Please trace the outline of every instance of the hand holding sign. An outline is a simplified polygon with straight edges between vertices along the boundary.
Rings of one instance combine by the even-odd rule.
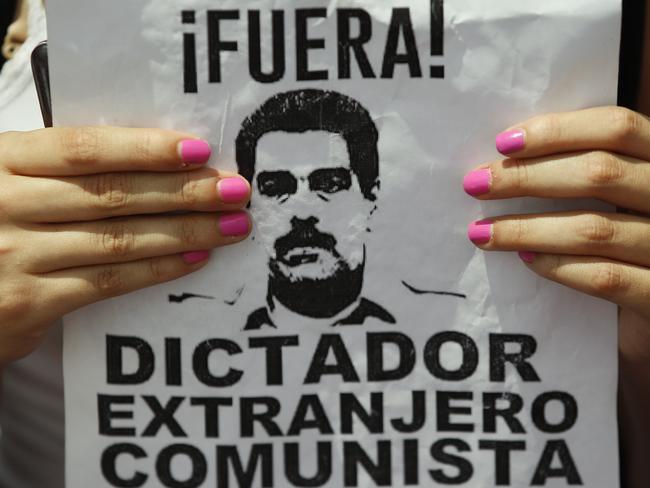
[[[514,157],[482,166],[465,177],[465,189],[479,199],[495,199],[527,196],[553,198],[593,197],[630,210],[624,213],[578,212],[501,217],[470,228],[472,240],[484,250],[526,250],[520,255],[531,269],[542,276],[589,294],[612,301],[621,307],[619,318],[619,418],[621,423],[623,450],[627,463],[627,482],[644,486],[648,477],[644,470],[648,426],[650,345],[650,265],[648,237],[650,230],[650,189],[650,124],[645,116],[620,108],[598,108],[535,118],[502,135],[499,150]],[[481,239],[476,230],[491,227]]]
[[[89,303],[181,277],[201,268],[209,257],[208,249],[241,241],[247,236],[250,226],[248,216],[239,210],[248,202],[250,187],[242,177],[202,167],[211,154],[207,143],[179,133],[148,129],[93,128],[66,128],[0,135],[0,184],[3,189],[1,199],[0,233],[2,237],[0,267],[4,276],[0,288],[0,364],[5,364],[26,355],[34,349],[50,324],[63,315]],[[159,215],[176,210],[187,211],[184,215]]]
[[[606,299],[650,319],[650,269],[650,245],[648,241],[650,204],[650,122],[639,114],[620,108],[599,108],[576,112],[538,117],[500,135],[497,141],[497,149],[513,158],[485,165],[466,178],[466,185],[483,177],[486,186],[468,189],[480,199],[495,199],[527,196],[549,198],[597,198],[631,210],[634,214],[607,213],[587,211],[501,217],[470,224],[469,238],[485,250],[524,251],[520,257],[538,274],[589,294]]]

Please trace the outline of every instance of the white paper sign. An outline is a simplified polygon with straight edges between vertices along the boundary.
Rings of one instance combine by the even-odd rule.
[[[68,317],[65,334],[65,378],[68,487],[219,487],[528,486],[610,488],[618,486],[616,407],[616,307],[537,278],[511,253],[485,255],[466,240],[466,224],[483,216],[595,206],[593,202],[558,203],[527,200],[481,203],[462,193],[463,173],[480,163],[498,158],[493,141],[497,132],[534,114],[615,103],[620,23],[619,0],[548,0],[541,2],[466,0],[273,0],[48,0],[54,116],[58,125],[101,124],[176,128],[207,138],[214,148],[212,167],[241,171],[252,179],[254,234],[245,244],[215,251],[208,267],[194,276],[87,308]]]

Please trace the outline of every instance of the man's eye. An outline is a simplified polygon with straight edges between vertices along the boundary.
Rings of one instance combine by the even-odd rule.
[[[311,190],[316,192],[335,193],[340,191],[347,190],[351,187],[351,174],[349,169],[342,168],[322,169],[312,172],[309,177],[309,185]]]
[[[282,197],[282,196],[295,194],[297,190],[297,180],[292,174],[286,171],[277,171],[273,172],[262,172],[257,177],[257,181],[259,192],[263,195],[271,197]]]

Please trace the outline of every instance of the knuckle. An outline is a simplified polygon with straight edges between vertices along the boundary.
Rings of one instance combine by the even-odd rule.
[[[511,237],[512,243],[515,247],[516,246],[527,243],[529,234],[529,221],[525,219],[516,219],[511,222],[510,227],[508,233]]]
[[[2,236],[4,237],[0,237],[0,256],[6,256],[19,250],[20,248],[15,241],[7,236]]]
[[[520,191],[525,189],[529,187],[530,177],[530,167],[525,160],[521,159],[512,159],[509,163],[514,175],[514,177],[511,183],[512,189],[516,191]]]
[[[190,173],[184,173],[178,176],[180,179],[179,184],[180,188],[178,192],[178,200],[181,205],[192,207],[199,201],[198,192],[198,181],[196,181]]]
[[[151,277],[153,283],[161,283],[167,281],[171,278],[169,269],[166,265],[165,258],[161,257],[155,257],[148,260],[149,273]]]
[[[131,187],[130,176],[124,173],[107,173],[93,176],[88,179],[89,191],[93,196],[96,206],[102,210],[117,210],[123,208],[129,203]]]
[[[123,257],[130,254],[133,250],[135,246],[135,234],[128,226],[121,222],[112,222],[111,224],[107,225],[102,234],[101,246],[106,255],[114,257]]]
[[[0,302],[0,315],[3,320],[12,321],[23,319],[29,314],[32,309],[32,297],[34,290],[29,286],[13,283],[3,290]]]
[[[616,236],[616,226],[611,220],[601,215],[593,214],[595,215],[590,215],[580,220],[577,230],[578,235],[585,239],[588,243],[603,244],[612,242]]]
[[[557,282],[561,282],[561,269],[563,261],[563,256],[550,254],[546,256],[547,262],[545,271],[545,275],[550,279]]]
[[[617,295],[625,291],[628,287],[628,281],[621,266],[617,266],[613,263],[602,263],[597,265],[592,278],[592,284],[594,292],[600,296],[612,296]]]
[[[4,222],[10,220],[12,216],[20,217],[21,211],[20,203],[24,197],[24,195],[12,190],[10,185],[4,185],[0,181],[0,185],[5,191],[0,192],[0,221]]]
[[[179,229],[179,238],[181,242],[184,246],[193,247],[198,243],[199,236],[198,231],[198,222],[197,218],[193,217],[185,217],[180,220]]]
[[[642,123],[641,117],[632,110],[620,107],[611,107],[608,115],[610,120],[611,134],[613,142],[624,142],[638,135],[641,129]]]
[[[66,161],[70,163],[90,163],[96,160],[100,151],[100,129],[93,127],[81,127],[79,128],[73,128],[65,129],[62,134],[61,141],[63,156]]]
[[[113,297],[122,294],[125,289],[124,287],[123,274],[121,270],[118,266],[109,266],[100,270],[95,274],[94,281],[94,286],[99,295],[103,297]]]
[[[13,273],[18,269],[23,270],[31,265],[34,259],[30,252],[31,250],[27,243],[29,240],[29,233],[23,233],[20,229],[16,229],[15,224],[10,224],[0,223],[0,271],[3,277],[0,281],[0,285],[8,285],[11,292],[15,287],[22,285],[14,283],[15,279]],[[2,296],[2,290],[0,290],[0,299]]]
[[[595,151],[586,155],[586,166],[585,168],[587,181],[591,184],[597,187],[610,186],[623,178],[624,174],[624,165],[614,154],[604,151]]]
[[[160,138],[156,130],[151,129],[149,130],[143,130],[134,141],[133,149],[133,153],[136,158],[143,161],[149,161],[155,158],[155,148]]]

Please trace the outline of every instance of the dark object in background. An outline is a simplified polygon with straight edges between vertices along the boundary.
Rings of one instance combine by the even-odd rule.
[[[636,105],[640,89],[641,65],[643,47],[646,1],[640,0],[623,0],[622,39],[621,37],[618,103],[619,105],[634,109]]]
[[[47,40],[39,44],[33,51],[31,55],[31,66],[42,115],[45,127],[52,127],[52,109],[50,83],[48,57]]]
[[[0,43],[3,41],[8,27],[14,19],[16,6],[16,0],[0,0]],[[5,61],[4,57],[0,54],[0,69],[1,69]]]

